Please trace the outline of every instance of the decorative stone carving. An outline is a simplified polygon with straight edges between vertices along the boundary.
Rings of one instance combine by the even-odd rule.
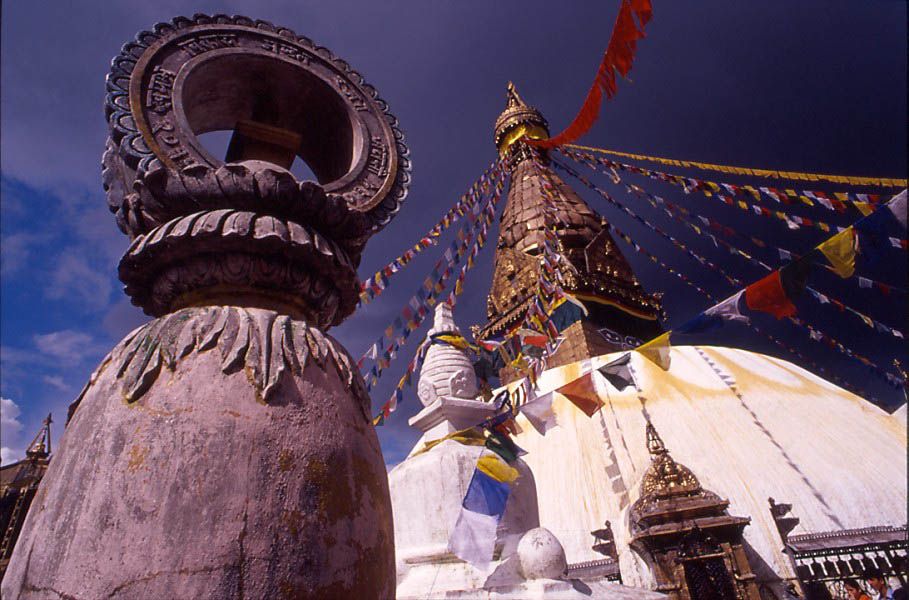
[[[344,384],[351,389],[360,401],[364,417],[368,419],[370,400],[353,359],[335,340],[303,322],[266,310],[228,306],[183,309],[143,325],[127,336],[104,362],[112,361],[121,385],[121,397],[129,403],[139,400],[165,370],[173,372],[179,362],[195,352],[218,351],[222,373],[228,374],[244,369],[257,399],[267,403],[272,397],[286,373],[300,375],[311,361],[323,369],[332,365]],[[76,400],[77,405],[86,391],[87,386]]]
[[[474,399],[479,393],[475,374],[472,363],[463,350],[445,343],[433,343],[427,351],[421,372],[418,388],[418,395],[424,406],[428,406],[438,397],[442,399],[453,398]],[[460,331],[453,319],[451,307],[445,302],[436,305],[433,326],[426,335],[449,333],[460,336]]]
[[[196,213],[173,220],[136,238],[121,260],[119,272],[133,301],[155,317],[199,301],[200,290],[229,284],[237,292],[254,287],[258,295],[267,295],[271,302],[283,302],[296,314],[323,328],[339,323],[355,309],[359,287],[355,269],[343,247],[316,231],[291,220],[284,220],[254,212],[224,209]]]
[[[375,231],[386,224],[402,204],[409,180],[409,163],[403,137],[385,103],[363,77],[330,51],[285,28],[240,16],[194,14],[192,18],[180,17],[138,34],[114,59],[107,81],[105,108],[111,134],[109,146],[118,150],[105,156],[107,199],[123,230],[134,236],[182,214],[181,207],[200,201],[218,204],[217,208],[238,207],[230,201],[238,192],[249,197],[255,190],[266,197],[306,203],[305,192],[295,192],[289,180],[254,182],[255,177],[224,178],[220,161],[208,153],[196,136],[214,130],[233,130],[240,119],[269,120],[270,124],[303,136],[297,153],[308,162],[325,191],[367,216],[364,233]],[[129,218],[130,208],[123,203],[133,189],[141,197],[128,200],[148,222]],[[263,95],[271,102],[265,107],[256,104]],[[208,184],[214,178],[223,186]]]
[[[319,327],[336,325],[353,311],[358,291],[355,270],[368,237],[385,225],[398,210],[408,190],[410,162],[397,122],[373,88],[345,62],[291,30],[242,17],[196,15],[191,19],[180,17],[137,35],[114,60],[108,77],[105,110],[111,132],[102,161],[102,177],[109,206],[122,230],[138,243],[134,250],[156,235],[167,235],[166,246],[180,246],[185,254],[212,253],[212,239],[198,249],[196,232],[179,231],[179,237],[190,237],[192,243],[180,245],[171,233],[185,216],[211,214],[210,219],[224,218],[224,211],[242,211],[259,220],[260,232],[218,232],[233,239],[224,247],[216,240],[219,251],[239,244],[252,255],[277,254],[264,270],[280,272],[297,260],[301,243],[332,238],[324,257],[334,259],[311,266],[325,278],[310,287],[331,289],[330,298],[312,297],[310,291],[300,294],[300,280],[283,283],[260,275],[251,285],[271,296],[267,306],[286,305],[289,297],[299,298],[297,315],[311,318],[319,311]],[[205,272],[198,278],[164,273],[163,262],[170,262],[174,249],[152,251],[153,269],[134,269],[128,262],[140,258],[132,251],[120,271],[133,302],[155,317],[189,304],[168,296],[170,284],[157,284],[155,279],[167,275],[183,293],[232,284],[204,263],[220,263],[220,258],[197,259],[191,270]],[[216,130],[235,130],[241,141],[231,147],[227,164],[210,155],[197,136]],[[276,155],[282,152],[306,160],[319,182],[298,181]],[[241,131],[266,132],[267,139],[244,145]],[[291,245],[287,252],[261,240],[272,235]],[[286,239],[287,228],[305,229],[305,240]],[[318,254],[305,252],[309,264]],[[267,220],[273,219],[275,231],[269,231]]]
[[[421,380],[418,385],[418,396],[425,407],[435,401],[437,397],[435,387],[429,380]]]
[[[470,371],[462,370],[452,375],[447,382],[452,396],[458,398],[472,398],[476,396],[478,392],[476,378],[472,370]]]
[[[409,160],[398,125],[374,90],[342,60],[287,29],[241,17],[195,15],[159,24],[123,47],[108,75],[105,111],[110,132],[101,172],[109,206],[132,241],[118,269],[133,303],[157,318],[129,335],[102,362],[70,410],[70,420],[23,529],[2,584],[2,597],[293,598],[390,598],[395,594],[393,527],[385,464],[369,414],[369,399],[355,365],[343,348],[321,331],[342,322],[355,309],[359,288],[356,270],[366,239],[390,220],[402,203],[409,179]],[[235,131],[224,163],[208,154],[197,136],[224,128]],[[308,163],[319,182],[300,182],[287,170],[297,155]]]

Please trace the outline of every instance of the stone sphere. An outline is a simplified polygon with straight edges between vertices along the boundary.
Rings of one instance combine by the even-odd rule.
[[[547,529],[539,527],[528,531],[522,536],[517,547],[518,568],[521,574],[526,580],[541,579],[559,579],[567,569],[567,561],[564,549],[558,539]]]

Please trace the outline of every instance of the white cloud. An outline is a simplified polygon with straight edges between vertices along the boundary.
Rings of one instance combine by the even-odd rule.
[[[16,442],[23,427],[22,423],[18,419],[21,413],[20,409],[13,400],[0,397],[0,438],[4,442],[12,445],[0,447],[0,464],[4,464],[18,460],[24,455],[21,449],[15,449],[12,447]]]
[[[0,240],[0,271],[4,276],[10,275],[26,266],[26,263],[31,252],[31,247],[48,239],[49,235],[34,233],[21,232],[2,236]]]
[[[55,375],[46,375],[42,377],[42,381],[55,388],[63,392],[69,392],[72,388],[64,382],[63,378],[59,376]]]
[[[0,447],[0,464],[4,465],[19,461],[24,457],[24,451],[12,449],[4,446],[5,447]]]
[[[56,268],[52,274],[47,290],[48,297],[52,299],[60,299],[73,296],[81,300],[85,304],[86,308],[98,310],[107,307],[112,288],[111,278],[89,264],[87,260],[78,249],[71,248],[61,254]]]
[[[91,336],[83,332],[68,329],[45,334],[35,335],[33,339],[38,350],[45,354],[58,359],[65,363],[75,364],[81,361],[84,357],[94,354],[97,350],[97,345]]]

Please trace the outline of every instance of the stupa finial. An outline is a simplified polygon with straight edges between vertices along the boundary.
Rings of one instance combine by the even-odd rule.
[[[520,106],[525,106],[526,108],[526,103],[521,99],[517,92],[513,82],[509,81],[506,88],[506,108],[512,108]]]
[[[518,94],[513,82],[509,81],[506,87],[506,107],[495,122],[494,141],[500,152],[504,152],[512,144],[525,135],[537,139],[544,139],[549,137],[548,124],[541,114],[537,109],[527,105]]]
[[[652,456],[656,457],[661,455],[668,454],[668,452],[661,438],[652,423],[648,420],[646,427],[646,432],[647,446],[649,451]]]

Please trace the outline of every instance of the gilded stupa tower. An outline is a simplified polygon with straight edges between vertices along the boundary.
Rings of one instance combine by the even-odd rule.
[[[567,338],[548,365],[554,367],[589,357],[630,348],[663,332],[658,320],[662,313],[659,295],[644,292],[631,268],[607,230],[602,217],[594,211],[556,174],[549,172],[546,177],[556,190],[554,205],[559,217],[556,228],[559,250],[571,263],[576,272],[562,268],[566,290],[583,301],[589,312],[586,318],[568,327],[562,334]],[[546,218],[544,208],[542,175],[534,162],[531,148],[521,140],[524,136],[540,139],[549,137],[546,119],[534,108],[527,106],[509,82],[506,108],[496,121],[494,141],[501,155],[508,155],[511,183],[505,208],[502,215],[492,284],[487,303],[487,324],[476,330],[478,339],[487,339],[502,335],[523,320],[536,295],[540,274]],[[502,374],[504,382],[515,379],[519,374],[506,368]]]

